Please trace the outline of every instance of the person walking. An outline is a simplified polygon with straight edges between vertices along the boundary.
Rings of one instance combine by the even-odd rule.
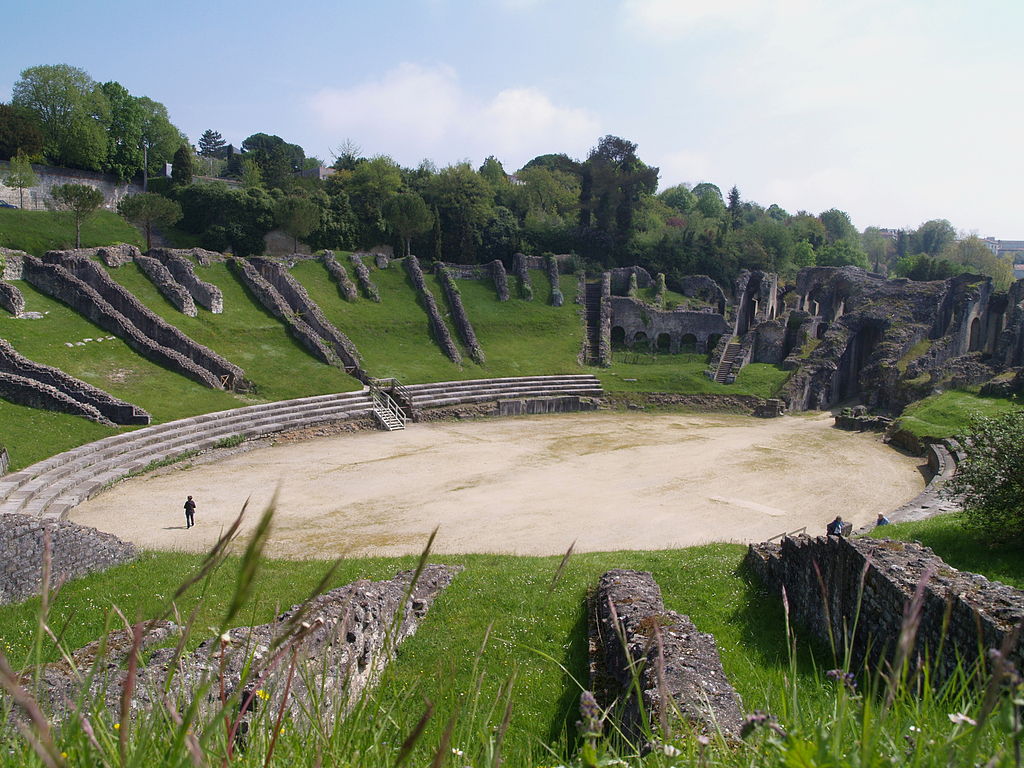
[[[186,520],[186,529],[191,528],[194,524],[194,514],[196,506],[192,496],[190,494],[184,504],[184,508]]]

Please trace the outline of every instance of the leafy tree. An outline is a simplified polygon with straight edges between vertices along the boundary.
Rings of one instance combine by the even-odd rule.
[[[942,251],[939,257],[955,264],[962,265],[963,269],[957,271],[971,271],[992,277],[997,289],[1006,290],[1013,281],[1013,271],[1011,263],[995,254],[975,235],[949,244]]]
[[[194,172],[193,154],[191,149],[187,144],[182,144],[174,154],[173,161],[171,178],[173,184],[180,186],[186,186],[192,183]]]
[[[813,246],[808,241],[804,240],[795,244],[793,255],[793,263],[798,268],[808,267],[816,265],[816,257]]]
[[[391,198],[384,204],[384,215],[392,230],[402,239],[406,257],[411,253],[411,237],[422,234],[431,229],[434,223],[434,217],[430,209],[421,196],[413,192],[405,192]]]
[[[917,281],[925,281],[944,280],[961,272],[960,267],[944,259],[935,258],[922,253],[906,256],[896,262],[892,269],[893,273]]]
[[[241,180],[243,187],[247,189],[262,188],[262,176],[258,164],[252,159],[244,156],[241,160]]]
[[[362,245],[369,246],[378,244],[386,239],[388,226],[384,213],[384,207],[389,199],[397,195],[402,185],[402,173],[397,163],[391,157],[379,155],[362,162],[352,171],[346,186],[352,205],[360,224],[359,240]]]
[[[243,141],[241,146],[243,153],[254,161],[259,169],[263,181],[270,190],[276,188],[285,189],[290,188],[293,173],[300,171],[305,157],[303,149],[298,145],[286,143],[280,136],[258,133],[250,136]]]
[[[942,250],[956,241],[956,231],[950,222],[944,219],[926,221],[916,230],[910,234],[910,243],[909,248],[912,253],[925,253],[932,256],[938,256]]]
[[[152,230],[154,226],[167,226],[175,224],[182,218],[182,209],[179,203],[161,195],[153,193],[142,193],[122,198],[117,207],[119,214],[132,223],[143,228],[145,233],[147,250],[152,248]]]
[[[657,196],[665,203],[681,213],[686,213],[695,209],[697,200],[696,195],[690,190],[688,185],[684,184],[679,184],[663,191]]]
[[[710,219],[722,219],[727,211],[720,189],[715,185],[707,182],[703,182],[694,187],[693,192],[697,200],[696,209],[704,217]]]
[[[491,216],[491,197],[489,185],[465,162],[442,169],[432,178],[428,191],[428,199],[438,210],[443,241],[443,253],[454,255],[453,260],[460,263],[473,263],[476,249],[481,239],[481,229]]]
[[[58,207],[69,213],[75,226],[76,248],[81,248],[81,225],[96,212],[105,201],[101,191],[88,185],[72,184],[55,185],[51,190],[51,196]]]
[[[795,242],[806,241],[816,250],[826,245],[826,230],[820,219],[806,212],[802,211],[787,220],[787,226],[791,229]]]
[[[298,240],[306,237],[316,229],[320,222],[320,210],[316,204],[307,197],[296,195],[289,195],[281,198],[276,202],[274,212],[277,226],[293,238],[293,250],[298,252]]]
[[[34,172],[28,158],[20,153],[10,160],[9,169],[4,178],[5,186],[19,189],[19,207],[24,208],[23,194],[25,189],[33,187],[39,183],[39,179]]]
[[[32,67],[24,70],[12,90],[12,104],[30,110],[38,119],[44,138],[44,153],[54,162],[66,166],[100,170],[107,156],[106,125],[108,118],[109,106],[105,94],[84,70],[64,64]]]
[[[874,272],[879,272],[882,266],[889,266],[895,253],[895,246],[892,240],[877,227],[867,227],[861,235],[861,244],[873,266]]]
[[[342,171],[353,171],[360,162],[366,160],[361,155],[361,147],[350,139],[345,139],[341,145],[331,151],[336,161],[331,165],[335,170]]]
[[[816,262],[818,266],[846,266],[850,265],[868,269],[869,265],[865,254],[855,245],[844,239],[828,245],[817,252]]]
[[[738,188],[734,185],[730,190],[728,196],[728,203],[727,208],[731,217],[733,228],[738,228],[741,223],[740,219],[741,209],[741,200]]]
[[[198,142],[199,150],[199,154],[204,157],[215,158],[223,157],[226,147],[226,143],[220,133],[208,128],[200,137]]]
[[[162,173],[165,164],[171,162],[175,153],[186,140],[184,136],[170,121],[166,107],[162,103],[151,100],[147,97],[138,97],[137,102],[142,114],[142,123],[141,144],[143,149],[145,170],[144,185],[149,176]]]
[[[511,189],[511,204],[522,219],[532,210],[565,218],[577,214],[580,189],[580,181],[577,175],[544,167],[538,165],[526,168],[518,172],[517,177],[520,183]]]
[[[44,141],[42,132],[38,121],[33,112],[22,107],[0,103],[0,159],[7,159],[15,157],[20,153],[30,158],[40,157],[43,151]]]
[[[116,82],[107,82],[100,87],[107,100],[109,107],[109,121],[107,127],[107,154],[104,168],[122,181],[132,178],[142,170],[144,162],[143,141],[143,124],[145,116],[142,105],[122,86]]]
[[[966,525],[981,531],[993,542],[1024,541],[1024,452],[1020,449],[1024,441],[1024,410],[1015,410],[1000,416],[978,418],[972,421],[967,434],[959,438],[967,456],[958,465],[956,475],[948,482],[953,493],[962,494],[963,502],[962,518]]]
[[[832,208],[821,213],[819,217],[825,229],[826,242],[830,245],[844,241],[859,248],[859,235],[848,214],[838,209]]]

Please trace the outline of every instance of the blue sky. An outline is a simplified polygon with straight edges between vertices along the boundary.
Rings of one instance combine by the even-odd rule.
[[[601,135],[612,133],[635,141],[642,159],[661,168],[661,186],[712,181],[725,190],[737,184],[744,199],[816,212],[835,206],[849,212],[856,226],[915,226],[929,218],[947,218],[960,230],[1007,239],[1024,237],[1019,189],[1024,183],[1024,71],[1021,38],[1024,4],[1021,0],[772,0],[409,0],[345,1],[183,0],[172,5],[119,0],[37,0],[4,9],[4,54],[0,59],[0,100],[7,100],[22,68],[63,62],[83,68],[98,81],[118,80],[133,93],[164,102],[174,123],[194,141],[209,127],[236,144],[255,131],[276,134],[323,159],[348,138],[368,155],[384,153],[409,166],[426,157],[441,165],[466,159],[476,165],[493,153],[510,172],[537,154],[556,151],[583,158]]]

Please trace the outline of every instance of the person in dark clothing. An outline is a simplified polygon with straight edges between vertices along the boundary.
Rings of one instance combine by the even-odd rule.
[[[828,536],[832,536],[843,537],[844,523],[841,516],[837,515],[835,519],[826,526],[826,532]]]
[[[189,495],[184,505],[184,508],[186,520],[186,530],[194,525],[194,514],[196,506],[192,496]]]

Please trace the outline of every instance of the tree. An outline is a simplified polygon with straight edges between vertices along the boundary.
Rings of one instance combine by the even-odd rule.
[[[142,118],[141,144],[143,149],[145,170],[144,181],[144,190],[149,176],[161,173],[165,164],[171,162],[176,151],[186,141],[184,136],[169,120],[167,109],[163,104],[144,97],[138,97],[137,102],[141,110]]]
[[[316,229],[320,222],[320,211],[317,205],[311,200],[305,197],[296,195],[291,195],[280,198],[276,203],[274,212],[276,225],[293,238],[293,250],[298,251],[298,240],[307,236]]]
[[[910,249],[912,253],[925,253],[931,256],[937,256],[946,247],[956,242],[956,230],[948,220],[939,219],[925,222],[910,235]]]
[[[44,138],[44,153],[53,161],[66,166],[100,170],[107,157],[106,125],[109,119],[109,103],[103,91],[84,70],[64,64],[32,67],[24,70],[12,90],[12,104],[30,110],[38,119]]]
[[[30,110],[12,105],[0,103],[0,159],[11,159],[20,153],[30,158],[41,157],[43,150],[44,142],[43,135],[36,117]]]
[[[360,226],[359,238],[362,245],[369,246],[378,244],[386,238],[387,230],[387,222],[384,216],[384,207],[388,200],[397,195],[402,185],[402,174],[398,165],[391,157],[379,155],[359,163],[352,172],[346,185],[353,210],[358,218]]]
[[[696,206],[697,198],[687,184],[680,184],[664,190],[658,196],[662,201],[673,208],[680,213],[687,213],[693,210]]]
[[[87,185],[73,184],[55,185],[51,190],[51,195],[57,206],[70,214],[75,226],[76,249],[81,247],[81,225],[95,213],[104,202],[104,197],[100,190]]]
[[[728,196],[728,203],[727,208],[730,214],[733,229],[740,227],[741,202],[740,193],[735,184],[730,190]]]
[[[260,188],[263,186],[261,173],[257,164],[253,159],[246,157],[241,157],[241,180],[243,187],[247,189]]]
[[[269,189],[279,188],[286,189],[291,185],[292,174],[301,170],[305,155],[301,146],[286,143],[280,136],[258,133],[250,136],[243,141],[241,147],[242,151],[255,162],[260,171],[262,179]]]
[[[146,237],[147,250],[152,249],[152,232],[153,226],[167,226],[177,223],[182,217],[182,209],[179,203],[161,195],[150,193],[142,193],[122,198],[118,205],[119,214],[135,225],[143,227]]]
[[[4,182],[6,186],[19,189],[19,207],[24,208],[23,194],[25,189],[36,186],[39,182],[27,157],[20,153],[10,160],[9,169],[4,178]]]
[[[144,153],[142,143],[144,114],[142,106],[123,86],[115,82],[108,82],[100,86],[109,104],[109,122],[107,128],[107,155],[104,166],[105,170],[113,174],[123,181],[132,178],[142,170],[144,162]]]
[[[949,244],[939,253],[939,258],[963,266],[962,271],[971,271],[992,277],[996,288],[1000,290],[1006,290],[1013,281],[1013,270],[1011,262],[994,254],[985,243],[975,236],[971,236]]]
[[[982,531],[989,540],[995,542],[1007,542],[1024,538],[1024,452],[1020,448],[1024,441],[1024,410],[1015,410],[999,416],[977,418],[971,422],[967,434],[958,439],[967,456],[957,465],[957,472],[948,484],[953,493],[962,495],[962,508],[961,517],[965,524]]]
[[[460,263],[473,263],[476,249],[481,239],[481,231],[491,214],[491,191],[489,185],[466,162],[443,168],[431,179],[427,197],[438,210],[443,240],[443,254],[453,254],[450,258]]]
[[[846,240],[841,240],[824,247],[816,254],[816,262],[818,266],[855,266],[865,269],[869,268],[866,255],[855,245]]]
[[[174,155],[172,169],[172,183],[179,186],[186,186],[192,183],[192,179],[194,175],[194,168],[192,150],[188,145],[182,143]]]
[[[226,147],[226,143],[220,133],[208,128],[200,137],[198,142],[199,150],[199,154],[204,157],[217,158],[223,156]]]
[[[406,256],[411,255],[411,237],[427,232],[433,226],[434,222],[433,214],[421,196],[412,192],[406,192],[397,195],[388,200],[384,207],[384,215],[393,231],[402,239]]]
[[[834,208],[822,212],[819,217],[825,229],[826,241],[830,245],[844,241],[859,247],[859,235],[850,218],[846,212]]]

